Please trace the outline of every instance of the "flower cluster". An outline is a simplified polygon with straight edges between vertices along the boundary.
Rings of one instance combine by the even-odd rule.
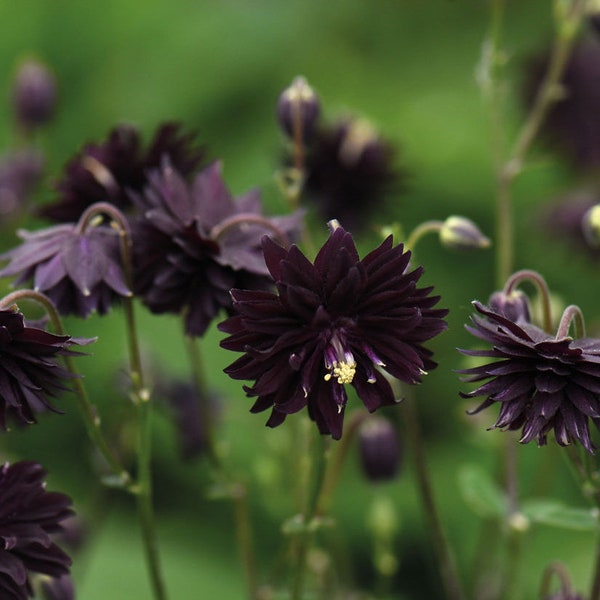
[[[422,345],[446,328],[444,309],[433,309],[440,297],[430,295],[431,288],[417,288],[422,269],[408,270],[410,254],[400,245],[394,247],[391,236],[361,260],[351,235],[339,226],[332,233],[312,264],[295,245],[287,250],[267,237],[263,239],[264,257],[277,288],[276,292],[232,289],[235,315],[221,324],[219,329],[231,335],[221,342],[224,348],[245,353],[225,370],[233,379],[254,380],[254,386],[244,388],[249,396],[257,397],[252,413],[272,409],[267,425],[274,427],[283,422],[287,415],[307,407],[309,416],[315,421],[320,431],[337,439],[341,437],[347,397],[345,384],[352,385],[370,412],[397,401],[383,370],[405,383],[416,384],[426,372],[436,366],[431,352]]]

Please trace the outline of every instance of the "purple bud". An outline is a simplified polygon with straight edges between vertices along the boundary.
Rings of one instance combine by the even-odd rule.
[[[473,221],[465,217],[459,216],[450,216],[444,222],[439,232],[440,240],[443,246],[455,250],[466,251],[484,249],[489,247],[491,243],[489,239],[484,235]]]
[[[530,322],[531,318],[528,298],[524,293],[519,290],[515,290],[508,294],[503,291],[494,292],[490,297],[488,304],[493,311],[501,315],[514,322]]]
[[[380,416],[374,416],[368,418],[361,426],[359,430],[359,446],[363,470],[367,478],[373,482],[381,482],[391,480],[397,475],[400,464],[400,443],[396,429],[390,421]]]
[[[43,595],[46,600],[74,600],[75,596],[73,584],[69,575],[63,575],[58,577],[45,579],[41,585]]]
[[[28,60],[21,65],[17,71],[12,90],[12,97],[13,109],[17,120],[21,126],[27,130],[31,130],[48,122],[53,115],[56,107],[57,91],[56,81],[53,75],[46,66],[36,60]]]
[[[303,142],[308,141],[312,135],[320,112],[319,99],[303,77],[296,77],[290,86],[281,93],[277,106],[277,117],[281,128],[290,138],[295,139],[299,133]]]

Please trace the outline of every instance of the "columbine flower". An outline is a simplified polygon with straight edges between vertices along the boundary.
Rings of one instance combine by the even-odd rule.
[[[64,494],[46,491],[44,479],[46,473],[39,464],[32,462],[19,462],[11,465],[6,462],[0,469],[0,569],[0,596],[5,600],[25,600],[34,594],[29,578],[33,572],[57,578],[67,574],[71,563],[70,559],[53,541],[51,535],[60,531],[62,527],[61,522],[72,514],[70,498]]]
[[[54,303],[62,315],[74,314],[85,318],[95,311],[101,314],[107,313],[113,303],[121,297],[130,295],[122,268],[119,244],[119,233],[111,228],[102,226],[83,229],[79,225],[68,224],[55,226],[34,232],[20,231],[19,235],[23,241],[21,245],[1,255],[0,260],[10,260],[9,264],[0,271],[0,277],[17,276],[13,286],[32,280],[35,289],[47,295]]]
[[[184,312],[186,332],[191,335],[203,335],[211,322],[221,309],[229,310],[231,306],[229,291],[232,287],[264,288],[272,284],[259,246],[262,234],[278,232],[281,237],[293,240],[298,238],[301,226],[300,213],[286,217],[267,218],[262,216],[259,192],[252,191],[235,200],[222,181],[220,163],[214,163],[197,175],[190,186],[169,163],[150,176],[150,184],[143,195],[134,198],[143,216],[132,223],[136,291],[153,313]]]
[[[59,197],[54,203],[44,207],[40,211],[42,215],[56,221],[67,222],[76,222],[87,207],[97,202],[108,201],[121,210],[132,208],[129,192],[141,192],[147,183],[147,175],[151,170],[159,168],[163,159],[167,158],[176,169],[185,177],[191,175],[204,160],[204,150],[193,146],[194,135],[180,132],[180,124],[169,122],[159,126],[147,149],[142,148],[140,135],[137,129],[129,125],[121,125],[113,129],[104,142],[89,144],[66,165],[63,176],[56,186]]]
[[[24,149],[6,154],[0,157],[0,218],[14,212],[23,205],[42,178],[44,163],[43,155],[35,149]]]
[[[382,207],[385,197],[397,184],[401,174],[392,165],[394,150],[390,144],[382,139],[366,121],[358,119],[344,119],[334,126],[323,126],[315,131],[306,150],[304,191],[307,199],[313,203],[316,209],[326,220],[338,219],[349,228],[356,231],[365,228],[371,215]]]
[[[481,314],[472,316],[473,326],[466,329],[492,347],[484,350],[460,350],[464,355],[491,358],[495,361],[458,372],[468,375],[466,382],[485,382],[472,392],[460,395],[466,398],[482,396],[486,399],[470,414],[475,414],[497,402],[500,406],[499,416],[492,428],[515,430],[522,429],[521,443],[527,443],[535,439],[540,446],[546,444],[548,433],[553,430],[558,443],[562,446],[578,441],[592,454],[594,447],[589,436],[588,418],[598,426],[600,422],[600,340],[585,338],[575,340],[565,336],[555,338],[534,325],[522,320],[517,323],[475,301],[475,309]]]
[[[224,348],[246,353],[225,370],[234,379],[255,380],[254,386],[245,388],[248,395],[259,397],[250,411],[255,412],[272,409],[267,425],[274,427],[283,422],[287,415],[307,407],[309,416],[316,422],[321,433],[329,433],[336,439],[341,438],[344,412],[347,400],[345,384],[353,386],[369,411],[395,402],[395,395],[381,370],[406,383],[418,383],[426,372],[437,365],[422,344],[444,330],[446,310],[432,308],[440,298],[429,295],[432,288],[416,288],[423,269],[406,272],[410,257],[401,244],[393,248],[391,236],[361,260],[350,234],[338,226],[319,252],[313,265],[295,245],[286,250],[265,236],[263,244],[265,258],[278,292],[231,290],[237,314],[221,324],[219,329],[231,335],[220,343]]]
[[[0,428],[6,431],[9,418],[21,424],[36,423],[35,414],[47,410],[61,412],[52,405],[47,397],[56,395],[59,391],[68,389],[62,380],[75,377],[57,362],[55,357],[75,353],[68,348],[73,344],[85,344],[94,340],[74,340],[69,336],[55,335],[40,329],[26,326],[22,314],[11,310],[0,310]]]

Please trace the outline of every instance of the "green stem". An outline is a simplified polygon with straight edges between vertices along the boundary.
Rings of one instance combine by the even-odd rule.
[[[438,220],[428,220],[416,226],[409,235],[405,244],[406,248],[413,251],[417,243],[421,238],[430,233],[439,233],[445,222]]]
[[[320,440],[319,448],[315,455],[312,491],[308,498],[302,521],[302,530],[298,535],[296,551],[296,567],[294,580],[291,595],[291,600],[302,600],[307,570],[307,559],[313,535],[313,521],[317,515],[318,504],[325,478],[328,448],[323,439],[323,436],[319,436]]]
[[[131,483],[131,477],[111,450],[103,435],[101,428],[101,421],[96,408],[90,401],[82,379],[78,374],[71,356],[65,354],[64,359],[67,370],[75,375],[73,382],[79,409],[89,439],[102,456],[115,478],[111,483],[111,486],[126,489]],[[18,290],[7,295],[0,302],[0,306],[7,307],[23,299],[35,301],[41,305],[47,313],[57,335],[66,335],[59,315],[52,301],[42,293],[32,290]]]
[[[576,338],[585,337],[585,327],[584,318],[581,309],[575,305],[569,305],[564,311],[559,324],[556,335],[556,339],[560,339],[568,336],[569,330],[572,324],[574,327]]]
[[[531,270],[526,269],[515,272],[505,280],[503,291],[509,297],[522,281],[528,281],[536,286],[542,305],[542,316],[544,329],[547,333],[551,333],[552,327],[552,319],[551,308],[550,291],[544,278],[538,272]]]
[[[403,403],[406,423],[407,438],[413,455],[418,485],[423,504],[423,511],[427,520],[433,540],[434,550],[437,556],[444,589],[447,600],[465,600],[465,596],[457,570],[455,562],[436,504],[427,464],[421,430],[414,398],[410,388]]]

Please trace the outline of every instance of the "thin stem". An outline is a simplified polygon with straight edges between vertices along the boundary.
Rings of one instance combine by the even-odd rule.
[[[589,600],[600,600],[600,542],[597,542],[596,547],[596,552],[594,574],[592,580],[591,590],[590,593]]]
[[[78,374],[71,356],[67,354],[63,358],[68,371],[74,375],[73,383],[80,413],[82,417],[87,434],[91,442],[99,452],[114,475],[115,479],[111,481],[111,486],[127,489],[131,482],[131,476],[113,453],[105,439],[101,430],[101,421],[96,408],[90,401],[82,379]],[[52,301],[42,293],[32,290],[18,290],[7,295],[0,302],[0,307],[8,307],[22,299],[35,301],[43,307],[47,313],[57,335],[66,335],[59,315]]]
[[[412,390],[407,390],[406,398],[403,403],[406,420],[407,437],[413,455],[418,485],[423,503],[423,507],[433,540],[434,549],[440,566],[442,581],[446,596],[448,600],[466,600],[456,566],[454,557],[449,545],[436,504],[425,454],[421,430]]]
[[[559,324],[556,335],[557,340],[568,336],[571,325],[574,325],[575,335],[576,338],[585,337],[585,327],[584,318],[581,309],[575,305],[569,305],[564,311]]]
[[[522,282],[527,281],[533,284],[537,289],[542,303],[543,327],[546,332],[550,334],[552,327],[552,319],[551,308],[550,291],[544,278],[538,272],[531,270],[525,269],[516,272],[509,277],[505,282],[503,292],[507,295],[511,295]]]
[[[416,226],[412,231],[408,237],[405,246],[408,249],[413,250],[419,240],[426,235],[430,233],[439,233],[445,223],[439,220],[428,220]]]
[[[242,229],[248,225],[257,225],[271,232],[283,246],[289,246],[289,239],[285,232],[274,224],[273,221],[263,216],[253,213],[239,213],[225,219],[211,229],[210,234],[210,238],[217,241],[227,232],[233,229]]]
[[[325,479],[326,466],[328,453],[328,446],[322,436],[319,436],[319,442],[315,457],[312,490],[308,498],[302,521],[303,526],[301,531],[298,536],[296,552],[296,568],[294,580],[291,593],[291,600],[302,600],[307,568],[307,558],[313,534],[313,521],[317,515],[318,502]]]

